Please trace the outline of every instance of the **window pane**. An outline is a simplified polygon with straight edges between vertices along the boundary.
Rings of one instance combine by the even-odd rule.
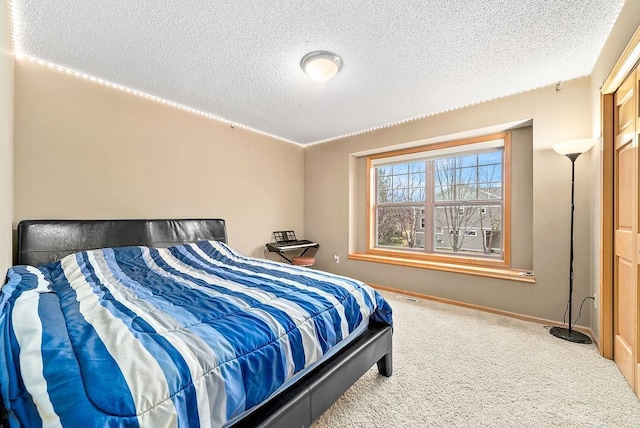
[[[456,191],[455,200],[473,200],[477,199],[477,183],[468,183],[466,184],[461,184],[456,186]]]
[[[451,186],[442,186],[436,185],[435,188],[435,200],[438,201],[453,200],[453,187]]]
[[[392,174],[392,167],[390,166],[381,166],[377,168],[378,175],[379,174],[380,174],[388,176]]]
[[[502,160],[503,152],[502,150],[499,150],[486,153],[482,153],[478,155],[478,165],[497,164],[502,164]]]
[[[411,202],[424,202],[425,198],[425,191],[424,187],[422,188],[414,188],[412,192],[411,198]]]
[[[408,187],[409,180],[409,176],[407,174],[403,174],[397,175],[393,174],[393,187],[396,188],[404,188]]]
[[[464,166],[459,168],[459,179],[461,183],[477,182],[477,166],[473,165],[474,166]]]
[[[478,199],[502,199],[502,183],[496,182],[498,183],[481,183],[478,194]]]
[[[377,209],[377,245],[382,246],[388,246],[402,248],[424,248],[424,206],[407,206],[399,207],[379,206]]]
[[[403,203],[424,202],[425,198],[425,162],[415,162],[388,166],[376,167],[377,187],[377,203]]]
[[[391,167],[381,167],[376,169],[377,185],[377,203],[385,203],[392,202],[392,186]]]
[[[407,199],[407,194],[406,189],[402,188],[394,188],[393,193],[393,202],[399,203],[401,202],[405,202]]]
[[[389,189],[379,189],[378,192],[378,202],[381,203],[388,203],[392,202],[392,191]]]
[[[462,167],[470,165],[477,165],[477,159],[478,155],[476,154],[469,154],[471,155],[456,156],[457,160],[456,160],[458,167]]]
[[[395,174],[405,174],[409,172],[408,168],[408,164],[400,164],[398,165],[393,165],[392,168],[392,173]]]
[[[435,171],[435,179],[434,188],[436,201],[458,201],[484,199],[501,199],[502,195],[501,183],[502,177],[502,149],[493,152],[441,158],[434,161]]]
[[[434,163],[435,168],[434,181],[435,181],[434,185],[442,190],[439,194],[436,194],[436,200],[454,200],[458,199],[458,195],[459,185],[463,184],[461,157],[452,157],[450,158],[437,159]]]
[[[478,182],[490,182],[501,181],[502,177],[502,169],[501,165],[492,165],[480,166],[478,169]]]
[[[502,213],[501,205],[455,205],[451,206],[436,206],[434,220],[434,248],[436,252],[451,253],[497,257],[502,257]]]
[[[425,162],[414,162],[409,165],[410,167],[410,172],[415,173],[419,172],[424,173],[425,171]]]
[[[425,176],[424,171],[422,172],[416,173],[412,173],[410,177],[411,186],[414,187],[424,187]]]

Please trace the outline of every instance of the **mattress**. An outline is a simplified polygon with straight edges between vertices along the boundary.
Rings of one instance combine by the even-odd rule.
[[[10,422],[30,426],[222,426],[256,407],[372,321],[392,324],[390,306],[377,292],[359,281],[328,273],[245,256],[219,241],[205,241],[162,249],[146,247],[109,248],[71,254],[60,261],[39,267],[17,266],[8,271],[8,281],[0,293],[0,385],[5,407],[10,410]]]

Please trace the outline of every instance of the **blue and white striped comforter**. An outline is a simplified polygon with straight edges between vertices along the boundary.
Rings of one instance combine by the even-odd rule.
[[[114,248],[77,253],[43,267],[17,266],[9,270],[7,283],[0,292],[0,388],[13,422],[26,426],[223,426],[229,420],[264,401],[287,380],[323,356],[333,346],[370,319],[391,324],[391,308],[377,292],[359,281],[331,274],[243,256],[220,242],[204,242],[161,249],[142,247]]]

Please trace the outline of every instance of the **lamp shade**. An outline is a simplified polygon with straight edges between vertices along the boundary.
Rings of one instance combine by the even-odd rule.
[[[301,69],[313,79],[317,81],[325,81],[330,79],[338,73],[342,67],[342,59],[337,55],[333,53],[324,51],[315,51],[304,56],[301,61]]]
[[[577,139],[579,140],[574,140],[557,143],[552,146],[554,151],[559,154],[567,156],[570,155],[579,155],[591,149],[595,144],[595,140],[591,139]]]

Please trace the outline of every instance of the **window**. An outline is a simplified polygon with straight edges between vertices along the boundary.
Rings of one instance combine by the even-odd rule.
[[[439,144],[375,155],[368,157],[371,196],[369,205],[370,231],[369,253],[393,252],[395,258],[399,253],[407,257],[453,261],[457,263],[465,263],[508,266],[509,261],[508,246],[510,220],[508,216],[510,179],[506,171],[510,171],[510,133],[503,133],[485,137]]]

